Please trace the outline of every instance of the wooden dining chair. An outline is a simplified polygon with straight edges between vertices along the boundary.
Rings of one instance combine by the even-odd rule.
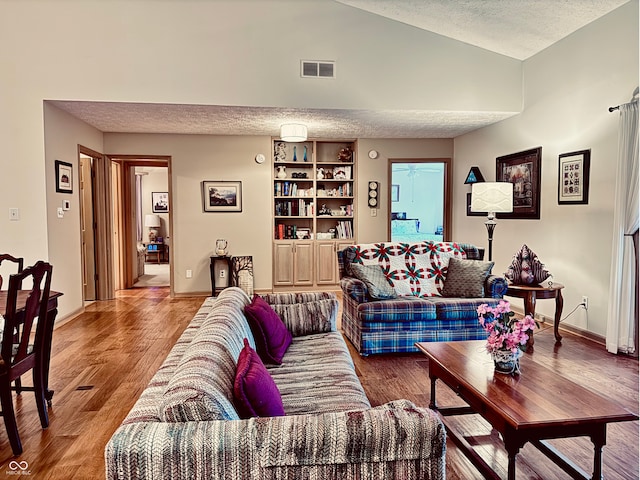
[[[0,254],[0,265],[4,262],[2,261],[7,261],[12,262],[17,264],[17,273],[18,273],[22,272],[24,263],[24,259],[21,257],[15,257],[9,254]],[[2,288],[3,280],[2,275],[0,275],[0,289]]]
[[[8,436],[14,455],[22,454],[22,447],[18,432],[14,409],[11,383],[31,369],[33,380],[33,387],[22,387],[23,390],[31,390],[35,391],[36,403],[42,428],[47,428],[49,423],[45,394],[44,366],[46,361],[43,356],[44,346],[48,340],[45,337],[51,329],[47,329],[47,307],[51,284],[52,266],[48,263],[39,260],[35,265],[25,268],[19,273],[9,276],[5,321],[0,348],[0,403]],[[33,282],[30,290],[22,290],[23,282],[29,279]],[[35,339],[31,344],[31,334],[36,318]]]

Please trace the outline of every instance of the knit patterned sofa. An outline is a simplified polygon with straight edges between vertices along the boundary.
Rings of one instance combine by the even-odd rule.
[[[232,287],[205,301],[141,396],[105,447],[106,479],[117,479],[235,479],[239,480],[316,478],[321,479],[445,479],[445,429],[436,413],[401,400],[372,408],[361,386],[343,337],[336,329],[337,299],[333,293],[288,293],[270,294],[263,297],[280,316],[293,337],[280,365],[266,365],[281,394],[286,416],[240,419],[234,406],[233,386],[236,367],[244,339],[255,349],[255,342],[243,310],[251,300],[241,289]]]
[[[357,244],[338,252],[338,259],[343,297],[342,330],[361,355],[383,353],[416,351],[415,342],[468,340],[485,339],[486,333],[479,324],[476,309],[483,302],[495,307],[506,292],[507,283],[505,278],[488,274],[469,290],[465,284],[448,289],[456,294],[477,290],[481,292],[476,296],[466,295],[462,297],[443,296],[453,281],[448,278],[450,260],[459,268],[467,266],[466,260],[481,260],[485,252],[470,244],[426,241],[414,243],[393,242],[369,244]],[[352,274],[352,264],[363,265],[379,265],[386,279],[397,291],[397,299],[374,299],[367,284]],[[492,264],[476,262],[489,272]]]

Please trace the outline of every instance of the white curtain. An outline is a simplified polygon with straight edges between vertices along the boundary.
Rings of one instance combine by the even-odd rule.
[[[638,100],[628,104],[620,105],[617,178],[615,196],[614,231],[606,340],[607,350],[612,353],[633,353],[637,347],[634,343],[635,271],[636,260],[632,235],[639,228],[639,201],[638,170],[639,166],[638,147]]]

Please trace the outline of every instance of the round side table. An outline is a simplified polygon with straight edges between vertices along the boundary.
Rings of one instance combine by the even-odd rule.
[[[524,299],[524,303],[525,315],[530,315],[535,318],[535,308],[537,299],[555,299],[556,303],[554,323],[554,335],[557,342],[561,342],[562,337],[558,331],[559,324],[561,320],[563,305],[563,298],[561,292],[565,285],[554,282],[547,286],[541,285],[519,285],[509,284],[506,295]],[[533,337],[531,343],[533,346]]]

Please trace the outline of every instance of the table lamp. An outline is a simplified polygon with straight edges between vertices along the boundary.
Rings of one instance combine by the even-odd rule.
[[[488,234],[488,260],[492,262],[492,250],[493,232],[496,226],[495,217],[495,213],[507,213],[513,211],[513,184],[508,182],[482,182],[472,184],[471,207],[471,211],[476,212],[487,212],[488,219],[485,223]]]
[[[161,225],[161,221],[159,215],[153,214],[147,214],[145,217],[145,227],[150,228],[149,235],[149,242],[155,242],[157,238],[158,231],[157,230]]]

